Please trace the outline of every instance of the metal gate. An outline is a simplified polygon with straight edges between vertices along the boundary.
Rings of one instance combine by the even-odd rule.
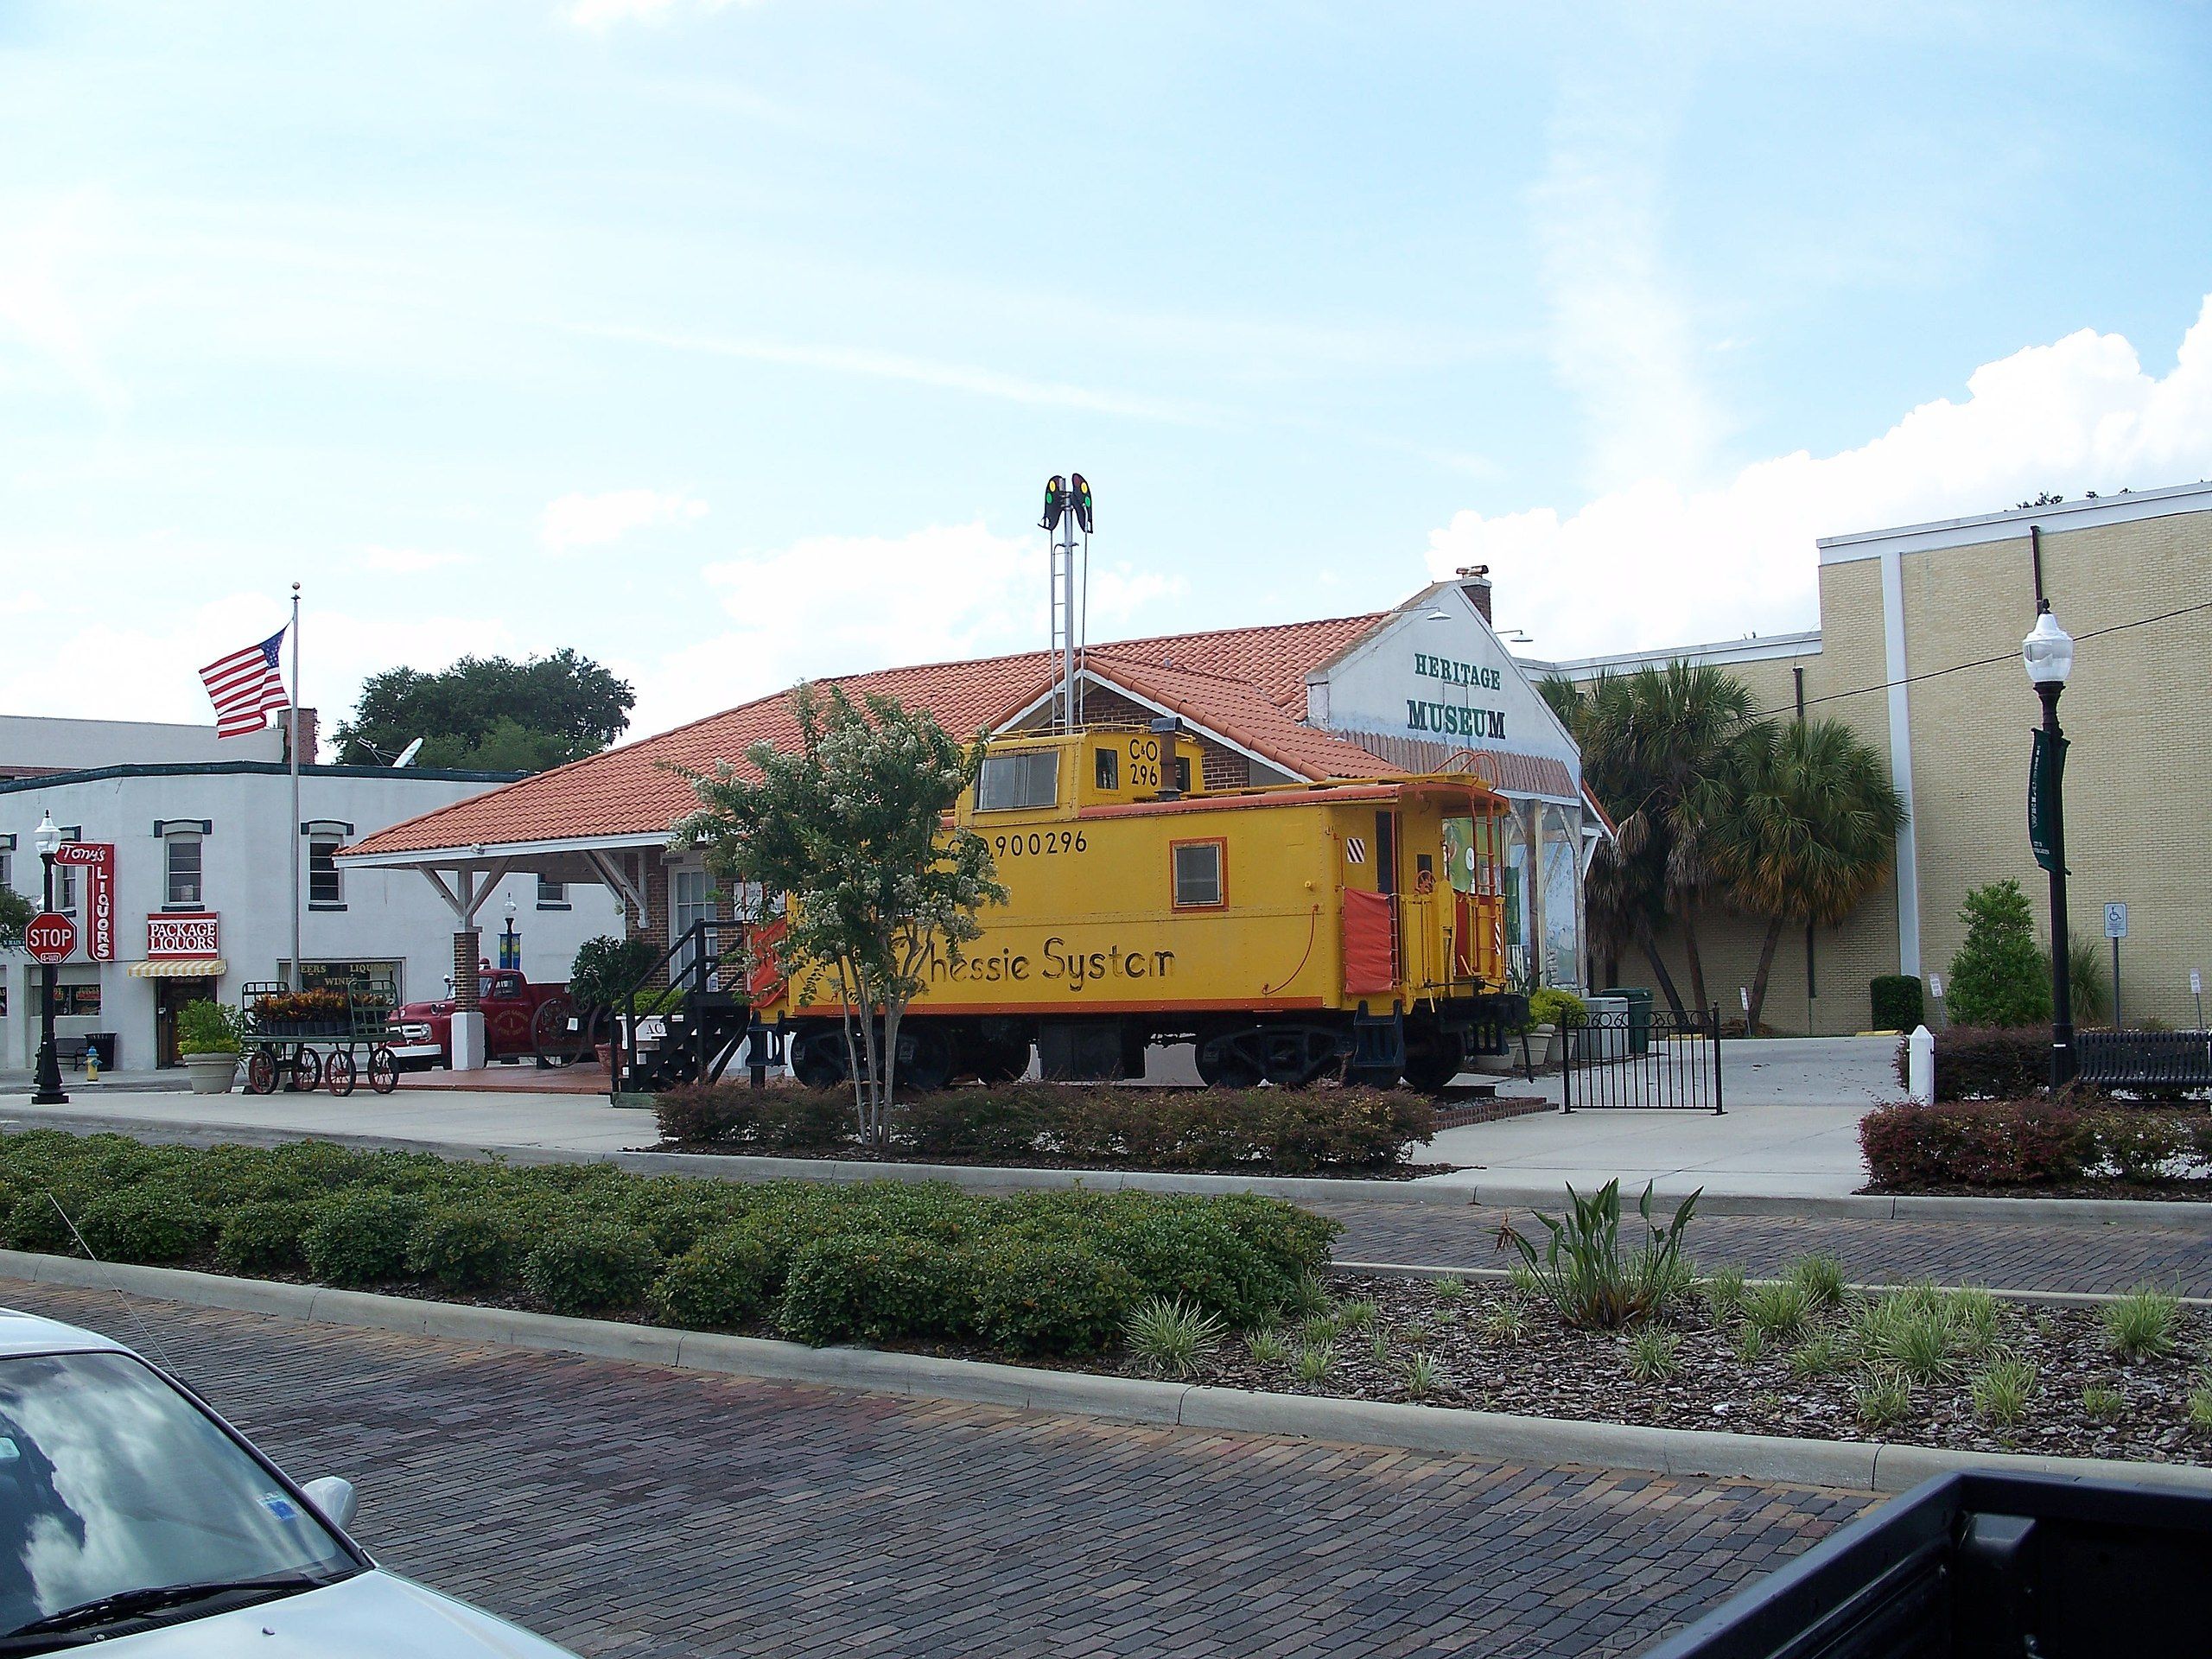
[[[1564,1046],[1561,1066],[1564,1109],[1664,1109],[1723,1111],[1719,1014],[1718,1007],[1678,1014],[1665,1007],[1588,1012],[1580,1020],[1562,1022],[1558,1039]]]

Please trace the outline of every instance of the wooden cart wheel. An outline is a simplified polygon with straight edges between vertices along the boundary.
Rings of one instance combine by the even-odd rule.
[[[266,1095],[274,1091],[277,1080],[276,1063],[271,1052],[266,1047],[256,1047],[248,1058],[245,1069],[245,1090],[251,1095]]]
[[[290,1064],[290,1076],[288,1087],[292,1091],[313,1091],[321,1086],[322,1076],[322,1063],[319,1052],[304,1045],[296,1046]]]
[[[541,1066],[568,1065],[588,1052],[583,1021],[568,997],[556,994],[540,1005],[532,1018],[531,1040],[537,1059]]]
[[[332,1095],[341,1096],[349,1096],[356,1087],[356,1065],[350,1049],[332,1051],[324,1067],[324,1079]]]
[[[379,1046],[372,1048],[368,1064],[368,1079],[372,1090],[378,1094],[389,1094],[397,1087],[398,1071],[395,1058],[389,1048]]]

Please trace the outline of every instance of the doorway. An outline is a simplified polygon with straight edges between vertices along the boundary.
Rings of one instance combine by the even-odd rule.
[[[156,1065],[164,1068],[175,1067],[182,1062],[178,1049],[177,1016],[183,1007],[193,1001],[216,999],[218,983],[213,977],[165,978],[156,981],[155,1043]]]

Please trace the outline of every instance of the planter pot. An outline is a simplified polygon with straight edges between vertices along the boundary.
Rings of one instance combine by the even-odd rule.
[[[233,1087],[240,1058],[236,1052],[183,1055],[183,1063],[189,1075],[190,1091],[194,1094],[209,1095],[229,1093]]]
[[[1557,1046],[1557,1028],[1551,1024],[1534,1026],[1527,1034],[1529,1063],[1533,1068],[1541,1069],[1550,1065],[1554,1058]]]

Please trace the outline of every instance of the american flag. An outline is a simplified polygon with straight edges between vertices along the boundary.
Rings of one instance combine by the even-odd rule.
[[[288,707],[290,701],[280,672],[281,648],[286,630],[281,630],[263,642],[229,654],[200,671],[217,714],[219,740],[264,730],[266,712]]]

